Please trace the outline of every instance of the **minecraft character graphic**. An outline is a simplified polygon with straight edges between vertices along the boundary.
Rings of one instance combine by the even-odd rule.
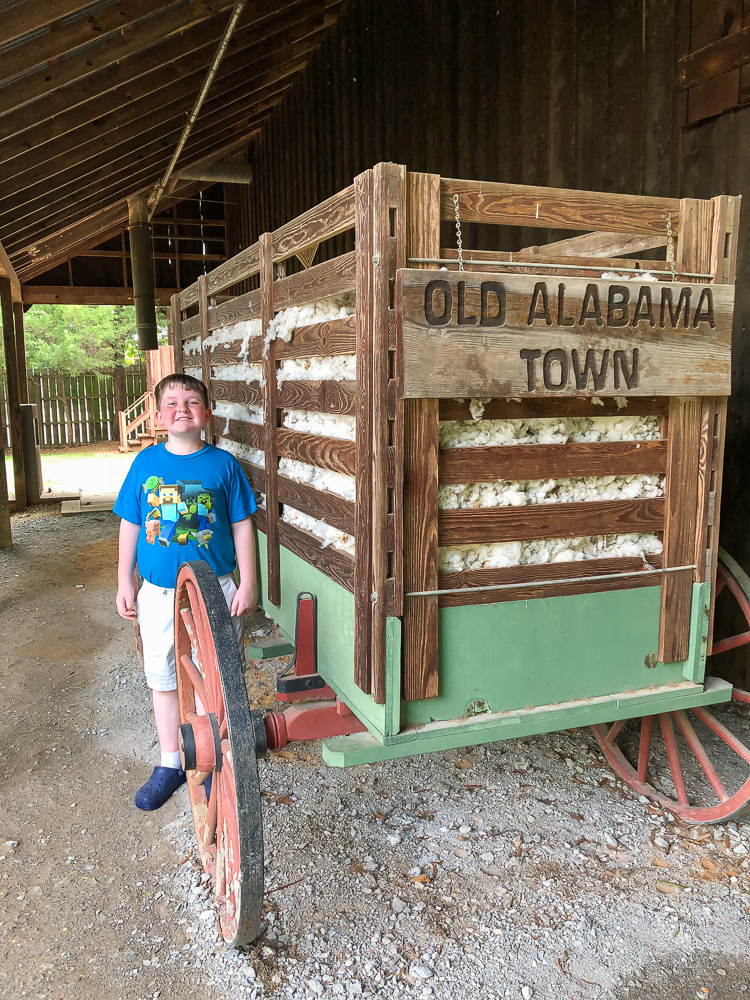
[[[149,544],[153,545],[160,532],[160,520],[152,518],[152,514],[158,514],[158,511],[152,511],[149,515],[150,521],[148,518],[145,525],[146,529],[146,539]]]
[[[204,491],[197,494],[194,501],[188,505],[188,511],[191,516],[196,516],[198,521],[198,531],[203,532],[206,528],[207,524],[211,524],[215,522],[216,516],[212,509],[213,505],[211,495],[208,491]]]
[[[195,540],[199,547],[207,548],[213,533],[209,526],[216,521],[213,492],[203,487],[199,480],[179,480],[174,484],[165,484],[162,478],[151,475],[142,486],[143,492],[147,494],[147,503],[151,508],[145,520],[147,542],[153,545],[158,541],[165,549],[172,542],[185,546],[191,540]]]
[[[178,522],[183,515],[187,513],[187,505],[183,502],[178,484],[168,485],[164,484],[162,480],[155,477],[150,477],[142,488],[148,491],[147,498],[148,505],[154,508],[146,517],[147,531],[147,540],[154,544],[149,538],[150,533],[157,537],[160,545],[167,547],[177,528]],[[149,526],[155,521],[159,521],[159,532]]]

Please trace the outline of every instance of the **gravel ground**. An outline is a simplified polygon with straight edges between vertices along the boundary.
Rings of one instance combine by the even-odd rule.
[[[267,854],[263,934],[246,953],[227,951],[220,942],[207,885],[201,880],[185,788],[150,818],[132,807],[132,794],[157,759],[147,692],[131,648],[131,635],[113,609],[116,520],[111,514],[64,519],[46,510],[14,519],[15,548],[0,554],[0,590],[6,646],[1,668],[6,707],[0,714],[5,812],[0,851],[0,996],[69,1000],[85,995],[140,1000],[170,996],[217,1000],[374,996],[422,998],[645,998],[740,997],[749,993],[750,827],[741,823],[688,829],[663,810],[640,801],[608,771],[587,729],[343,770],[324,767],[317,744],[296,745],[260,763]],[[274,679],[283,660],[248,664],[249,700],[264,709],[274,708]],[[272,625],[259,613],[249,622],[248,631],[269,632]]]

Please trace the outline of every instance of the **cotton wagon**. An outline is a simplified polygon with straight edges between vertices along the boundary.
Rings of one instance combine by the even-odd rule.
[[[225,940],[241,944],[257,934],[263,890],[262,827],[256,757],[294,740],[322,738],[325,762],[346,766],[590,725],[607,759],[622,779],[687,822],[714,822],[734,814],[750,800],[749,750],[728,728],[750,696],[706,671],[706,655],[746,641],[749,634],[713,641],[715,593],[727,584],[750,622],[750,580],[717,546],[730,353],[739,199],[673,200],[448,179],[385,162],[359,175],[350,187],[278,229],[203,277],[171,302],[176,369],[201,376],[210,389],[213,440],[237,456],[256,492],[261,603],[295,651],[292,666],[278,679],[278,699],[294,703],[283,713],[251,712],[225,603],[206,564],[184,564],[178,581],[176,626],[182,750],[203,864],[213,877]],[[463,249],[467,226],[487,245],[507,245],[532,228],[570,232],[553,243],[510,251]]]

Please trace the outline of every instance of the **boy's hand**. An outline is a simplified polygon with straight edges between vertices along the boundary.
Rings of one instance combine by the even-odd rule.
[[[241,583],[236,592],[233,598],[231,608],[231,615],[237,617],[246,615],[256,611],[257,603],[255,581],[248,583]]]
[[[132,583],[118,586],[116,601],[118,614],[126,620],[136,620],[137,614],[135,607],[135,593]]]

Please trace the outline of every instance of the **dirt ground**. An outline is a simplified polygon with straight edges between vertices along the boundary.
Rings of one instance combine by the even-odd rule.
[[[72,449],[43,449],[42,454],[42,474],[45,492],[94,494],[113,493],[118,492],[137,450],[124,455],[118,451],[117,442],[101,442]],[[6,457],[6,472],[10,497],[14,496],[12,460]]]
[[[131,628],[114,613],[117,519],[109,513],[59,519],[54,508],[35,508],[13,518],[14,547],[0,552],[0,786],[0,998],[136,1000],[240,1000],[369,996],[448,1000],[543,997],[547,1000],[681,1000],[746,997],[749,991],[750,831],[746,824],[687,829],[662,810],[645,805],[612,778],[586,730],[342,770],[322,768],[318,745],[300,746],[261,762],[266,847],[266,897],[262,938],[244,953],[230,952],[220,943],[208,890],[197,867],[185,788],[156,814],[139,813],[132,796],[158,759],[147,692],[133,652]],[[277,663],[268,660],[247,670],[250,701],[269,709]]]

